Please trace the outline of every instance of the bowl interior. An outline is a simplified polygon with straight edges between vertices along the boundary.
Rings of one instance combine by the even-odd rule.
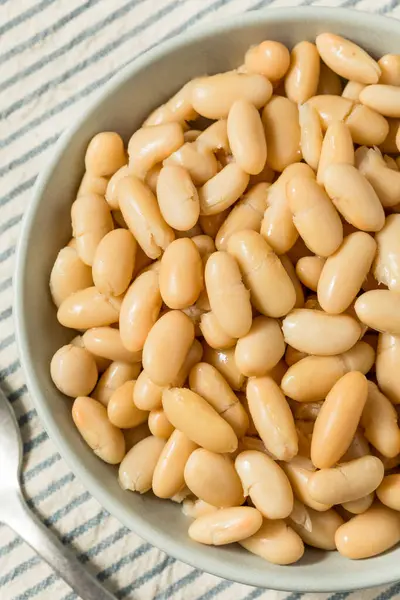
[[[188,520],[175,503],[122,491],[117,483],[116,470],[101,462],[84,443],[73,425],[70,412],[71,401],[60,394],[51,382],[49,371],[50,360],[56,349],[73,338],[76,333],[60,328],[48,289],[49,275],[58,251],[71,238],[70,207],[83,172],[83,162],[86,145],[94,134],[103,130],[116,130],[127,140],[151,110],[167,99],[184,83],[195,76],[227,70],[240,65],[245,51],[249,46],[268,38],[279,40],[290,46],[304,38],[313,41],[318,33],[329,31],[349,37],[377,56],[390,52],[400,52],[400,23],[377,16],[337,9],[291,8],[241,15],[205,28],[199,28],[159,47],[140,58],[113,79],[97,101],[60,141],[51,163],[38,181],[34,196],[25,219],[19,248],[15,281],[15,313],[19,349],[30,392],[47,429],[71,468],[103,506],[124,524],[152,543],[175,557],[216,575],[248,584],[286,590],[323,591],[346,590],[391,582],[399,578],[400,548],[373,559],[351,562],[342,558],[337,554],[308,550],[304,558],[295,566],[281,567],[270,564],[234,545],[223,548],[201,546],[190,541],[187,536]]]

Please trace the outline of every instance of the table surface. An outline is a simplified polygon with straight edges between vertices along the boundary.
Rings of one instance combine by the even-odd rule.
[[[177,561],[146,543],[108,514],[90,495],[70,471],[44,430],[30,399],[17,355],[12,316],[12,280],[16,244],[25,207],[29,203],[36,176],[46,163],[60,134],[96,95],[98,91],[122,65],[154,43],[175,35],[199,23],[261,7],[269,8],[298,5],[342,6],[400,16],[400,0],[157,0],[0,0],[0,322],[0,381],[17,415],[24,443],[23,488],[31,506],[52,531],[59,536],[118,598],[141,600],[201,600],[306,599],[307,594],[289,594],[234,584],[202,572]],[[17,600],[72,600],[78,597],[10,530],[0,523],[0,600]],[[400,583],[393,586],[349,594],[318,594],[325,600],[343,600],[349,596],[372,600],[389,600],[400,593]]]

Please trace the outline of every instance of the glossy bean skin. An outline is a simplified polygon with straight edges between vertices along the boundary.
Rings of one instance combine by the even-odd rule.
[[[121,430],[116,427],[109,422],[106,408],[94,399],[87,397],[77,397],[72,408],[72,418],[79,432],[85,441],[98,457],[110,464],[117,464],[121,462],[125,454],[125,441]]]
[[[164,104],[160,106],[152,112],[143,124],[143,127],[147,127],[172,122],[184,123],[186,121],[193,120],[198,116],[192,105],[191,98],[192,90],[195,80],[192,80],[187,83],[179,90]]]
[[[235,461],[235,467],[242,483],[245,496],[250,496],[254,505],[261,513],[265,517],[269,519],[283,519],[289,516],[293,508],[293,493],[288,479],[284,472],[274,460],[263,453],[255,451],[244,451],[239,454]]]
[[[185,466],[191,454],[198,446],[179,430],[175,429],[169,438],[162,450],[156,465],[153,475],[152,486],[154,494],[161,498],[171,498],[181,490],[185,484],[184,473]]]
[[[222,328],[229,336],[237,338],[247,334],[251,326],[252,318],[252,311],[250,301],[250,295],[243,282],[239,267],[235,259],[229,253],[220,251],[212,254],[207,261],[205,271],[205,282],[211,308]]]
[[[354,300],[361,288],[362,284],[370,270],[376,253],[377,245],[374,239],[368,234],[364,232],[355,232],[346,237],[336,252],[329,257],[323,267],[318,283],[318,300],[323,310],[331,314],[339,314],[344,312]]]
[[[282,324],[285,341],[291,346],[302,352],[323,356],[331,356],[345,352],[355,345],[361,334],[361,328],[357,321],[348,315],[330,315],[319,310],[303,309],[295,309],[284,319]]]
[[[223,376],[227,381],[232,389],[238,391],[242,390],[245,384],[245,377],[239,370],[236,365],[234,357],[234,348],[223,349],[225,350],[211,348],[208,344],[204,343],[202,348],[204,349],[203,360],[216,368]]]
[[[148,415],[148,423],[151,434],[155,436],[166,440],[170,437],[174,430],[174,428],[168,420],[162,408],[155,408],[157,409],[152,409]]]
[[[128,148],[129,160],[129,167],[132,174],[143,179],[151,168],[156,164],[162,161],[183,145],[184,141],[182,127],[177,123],[171,122],[138,129],[129,140]]]
[[[299,120],[301,131],[301,149],[303,157],[306,163],[315,170],[317,170],[321,152],[323,140],[323,137],[321,125],[318,113],[308,102],[299,107]]]
[[[158,274],[154,271],[147,271],[138,276],[129,288],[122,302],[119,319],[120,333],[122,342],[126,349],[132,352],[136,352],[142,350],[148,334],[158,318],[162,303],[162,299],[160,291]]]
[[[372,492],[356,500],[346,502],[341,505],[346,511],[352,514],[361,514],[365,512],[370,508],[375,499],[375,494],[376,493]]]
[[[388,286],[389,290],[396,292],[400,292],[400,244],[399,240],[400,226],[400,215],[396,214],[387,216],[385,224],[381,231],[377,233],[375,238],[377,245],[377,251],[373,269],[374,275],[377,281]]]
[[[193,90],[192,100],[195,110],[201,115],[210,119],[223,119],[227,117],[234,102],[241,99],[246,100],[259,109],[267,103],[271,96],[272,92],[272,85],[266,78],[258,74],[241,74],[233,72],[228,72],[202,78],[197,80]]]
[[[126,455],[120,465],[118,475],[119,485],[125,490],[135,491],[143,494],[151,489],[153,476],[158,460],[165,445],[165,440],[153,436],[149,436],[136,444]]]
[[[191,454],[186,463],[184,471],[184,475],[186,484],[194,495],[211,505],[221,508],[225,508],[243,505],[244,499],[242,485],[231,458],[225,455],[217,454],[209,451],[203,448],[199,448]],[[214,485],[217,480],[219,485]]]
[[[249,180],[249,174],[244,171],[236,162],[230,162],[222,170],[204,184],[199,190],[200,214],[204,216],[211,216],[219,214],[234,204],[241,196],[247,187]]]
[[[319,95],[312,98],[307,102],[315,108],[319,114],[323,130],[326,131],[330,125],[331,125],[336,121],[344,121],[351,112],[353,108],[353,101],[347,98],[333,95]]]
[[[271,377],[258,378],[250,379],[247,385],[246,394],[249,406],[250,412],[257,430],[267,449],[280,460],[289,460],[297,454],[298,448],[298,441],[293,418],[291,411],[285,397],[279,387]]]
[[[92,265],[97,247],[104,236],[113,229],[113,223],[109,207],[103,197],[95,194],[80,196],[74,202],[71,209],[71,216],[73,235],[76,240],[76,248],[79,256],[84,263],[91,266]]]
[[[353,371],[345,375],[337,381],[326,397],[315,422],[311,445],[311,459],[314,465],[321,469],[333,466],[340,459],[350,446],[358,426],[368,396],[368,385],[366,377],[361,372]]]
[[[180,231],[186,231],[192,228],[196,223],[199,217],[200,209],[198,194],[197,190],[193,183],[188,171],[179,165],[166,165],[161,168],[157,181],[157,197],[161,212],[167,224]]]
[[[164,220],[161,214],[156,198],[149,188],[136,177],[132,176],[128,176],[121,180],[118,185],[117,192],[120,209],[128,227],[139,244],[147,255],[153,259],[157,259],[161,254],[173,240],[175,236],[173,230]]]
[[[340,77],[331,69],[323,62],[321,60],[320,69],[320,73],[317,91],[317,95],[342,95],[342,83]]]
[[[376,491],[377,496],[380,501],[386,506],[396,511],[400,511],[400,475],[396,473],[394,474],[386,475],[380,485]]]
[[[213,152],[196,140],[196,142],[187,142],[163,161],[164,166],[176,165],[184,168],[189,174],[193,182],[196,186],[203,185],[210,179],[216,175],[218,171],[218,165],[217,160]]]
[[[324,137],[319,158],[317,177],[317,182],[322,186],[324,182],[324,174],[327,167],[332,164],[347,164],[354,165],[354,152],[353,141],[349,129],[346,124],[340,121],[336,121],[328,127]]]
[[[398,419],[397,413],[390,401],[371,380],[368,384],[368,396],[361,420],[365,436],[370,443],[384,456],[388,458],[393,458],[400,453],[400,431],[397,423]]]
[[[162,386],[172,384],[178,375],[192,344],[194,340],[194,327],[190,319],[185,314],[180,311],[170,311],[163,315],[153,326],[150,330],[143,347],[143,365],[144,369],[155,384]],[[170,357],[168,361],[164,360],[166,356]]]
[[[61,304],[57,313],[57,319],[63,326],[80,330],[109,325],[118,322],[121,305],[121,298],[106,298],[94,286],[78,291],[68,296]]]
[[[245,100],[237,100],[230,109],[227,121],[227,129],[229,144],[233,155],[236,161],[239,165],[246,173],[255,175],[261,172],[265,165],[267,154],[267,147],[263,125],[259,112],[252,103]]]
[[[240,507],[226,508],[198,518],[193,522],[189,528],[189,537],[198,542],[205,544],[218,546],[243,540],[255,534],[260,528],[262,524],[262,517],[258,510],[251,507]]]
[[[137,246],[136,241],[130,231],[123,229],[117,229],[110,232],[104,236],[97,247],[94,257],[92,269],[93,275],[93,280],[96,287],[101,293],[107,296],[118,296],[124,293],[130,284],[134,270],[136,250]]]
[[[293,163],[300,162],[302,157],[300,146],[300,137],[301,135],[297,105],[286,98],[274,95],[262,111],[262,119],[264,126],[268,151],[267,160],[267,164],[275,171],[281,172],[287,167]]]
[[[125,348],[122,342],[119,330],[112,327],[96,327],[86,331],[83,336],[83,342],[85,347],[94,355],[108,359],[112,361],[118,361],[128,363],[141,363],[141,352],[131,352]]]
[[[344,88],[342,93],[342,97],[349,99],[355,102],[359,102],[359,95],[366,86],[367,85],[356,81],[349,80]]]
[[[227,127],[227,119],[219,119],[210,125],[204,130],[200,134],[197,139],[197,147],[203,151],[205,149],[212,152],[222,151],[226,154],[230,154],[230,148]]]
[[[332,505],[318,502],[311,496],[308,487],[308,483],[316,468],[312,464],[310,459],[304,457],[299,455],[295,457],[289,462],[282,462],[281,466],[288,478],[292,487],[293,493],[298,500],[307,506],[319,512],[324,512],[329,510]]]
[[[193,366],[189,374],[189,385],[191,390],[196,393],[207,401],[223,419],[228,422],[240,440],[249,428],[249,420],[245,411],[237,396],[233,392],[228,383],[215,367],[204,362],[200,362]]]
[[[397,373],[397,367],[400,356],[400,338],[387,333],[379,333],[376,362],[376,376],[379,387],[385,396],[395,405],[400,404],[400,388]]]
[[[304,177],[295,177],[287,183],[286,191],[290,209],[293,215],[293,221],[307,247],[317,255],[327,257],[334,253],[340,245],[343,239],[343,227],[339,216],[328,197],[320,186],[312,179]]]
[[[298,402],[317,402],[325,399],[327,395],[338,380],[350,371],[359,371],[364,374],[368,373],[374,363],[375,353],[372,347],[363,341],[359,341],[348,352],[335,356],[307,356],[297,362],[289,368],[283,377],[281,384],[284,393]]]
[[[320,71],[320,61],[318,51],[315,45],[306,41],[301,41],[294,46],[291,52],[291,60],[289,69],[286,74],[284,84],[286,95],[289,99],[297,104],[302,104],[317,93]]]
[[[283,78],[290,66],[290,55],[288,49],[281,42],[266,40],[257,45],[252,47],[246,52],[245,59],[245,63],[246,69],[250,72],[259,73],[265,76],[272,82],[276,82]]]
[[[263,558],[272,564],[287,565],[297,562],[304,555],[304,545],[299,535],[282,520],[278,520],[272,521],[264,520],[260,529],[250,537],[239,542],[242,547],[251,552]]]
[[[400,173],[389,167],[385,159],[377,149],[369,149],[363,146],[356,151],[356,166],[367,179],[374,189],[383,207],[390,208],[397,205],[400,192]]]
[[[306,510],[309,523],[301,524],[290,519],[290,525],[306,544],[313,547],[325,550],[336,550],[335,535],[337,530],[344,522],[340,515],[335,510],[330,509],[323,512],[317,511],[307,506]]]
[[[200,499],[189,498],[184,499],[182,507],[182,511],[184,515],[195,519],[202,516],[215,512],[219,510],[218,508],[207,503]]]
[[[381,75],[379,81],[380,84],[385,84],[399,86],[400,84],[400,55],[396,54],[386,54],[379,59],[378,63],[381,69]]]
[[[335,535],[336,546],[340,554],[348,558],[355,559],[369,558],[387,550],[399,542],[400,538],[400,521],[398,513],[376,502],[371,508],[364,513],[357,516],[341,526],[337,531]]]
[[[282,264],[285,269],[291,280],[295,290],[296,300],[293,308],[300,308],[304,307],[305,301],[304,292],[302,284],[296,272],[295,268],[293,264],[287,255],[280,255],[280,259]]]
[[[76,249],[68,246],[60,250],[53,266],[50,276],[50,291],[55,305],[59,307],[63,301],[75,292],[93,286],[93,281],[91,268],[82,261],[79,256]]]
[[[145,371],[142,371],[137,378],[133,394],[133,399],[136,406],[141,409],[150,411],[151,410],[157,409],[162,407],[162,394],[163,388],[154,384]]]
[[[200,329],[207,344],[215,349],[222,349],[220,350],[231,348],[236,345],[237,339],[230,336],[225,332],[219,323],[214,313],[212,311],[202,314],[200,320]]]
[[[345,120],[346,125],[350,131],[353,142],[360,145],[378,145],[383,143],[389,132],[389,125],[387,119],[378,112],[369,107],[362,104],[355,104],[350,113]]]
[[[235,451],[237,447],[237,438],[232,428],[215,410],[205,399],[190,390],[182,388],[172,388],[163,390],[163,396],[162,401],[164,410],[170,422],[178,429],[187,435],[187,437],[200,446],[212,452],[221,453],[227,453]]]
[[[87,148],[85,156],[85,166],[88,173],[101,177],[109,177],[125,165],[127,161],[123,142],[122,138],[115,132],[101,132],[94,136],[91,140]]]
[[[92,173],[85,172],[77,192],[77,197],[82,196],[80,195],[94,194],[102,196],[105,194],[109,179],[106,177],[98,176]]]
[[[315,292],[317,291],[319,281],[325,262],[326,262],[324,258],[317,256],[312,256],[310,257],[302,257],[296,264],[296,273],[301,283],[311,290]],[[296,306],[296,308],[301,308],[301,306]]]
[[[143,411],[136,407],[133,401],[133,392],[135,383],[132,379],[123,384],[113,392],[107,406],[107,412],[110,422],[117,427],[124,429],[129,429],[138,426],[147,420],[148,416],[148,411]]]
[[[350,41],[340,36],[329,33],[322,33],[316,37],[316,44],[320,55],[323,61],[335,72],[343,78],[367,84],[373,84],[378,82],[381,72],[379,65],[375,60],[357,45]]]
[[[285,345],[283,337],[278,321],[264,316],[259,316],[254,319],[251,327],[248,333],[237,341],[235,352],[235,361],[241,373],[248,377],[257,377],[265,375],[277,364],[284,354],[285,350]]]
[[[113,175],[108,182],[104,195],[110,209],[115,210],[119,210],[119,205],[117,191],[118,184],[122,179],[130,174],[129,165],[125,165],[116,171]]]
[[[130,364],[118,361],[113,361],[100,377],[95,388],[92,393],[92,397],[105,406],[107,406],[114,392],[126,382],[136,379],[141,369],[140,363]]]
[[[180,309],[187,308],[196,302],[204,286],[203,273],[203,264],[198,249],[191,239],[187,238],[181,238],[173,241],[168,247],[162,256],[159,277],[159,283],[161,296],[165,304],[172,309]]]
[[[400,99],[400,87],[391,85],[375,84],[377,85],[369,85],[361,91],[359,98],[361,103],[375,110],[380,114],[386,117],[396,118],[400,118],[400,109],[399,105]]]
[[[239,266],[245,285],[250,291],[252,303],[256,309],[266,316],[273,317],[279,317],[288,313],[296,302],[296,293],[292,282],[278,257],[261,235],[249,229],[233,234],[228,241],[228,253],[235,258]]]
[[[366,292],[357,298],[354,306],[357,316],[361,322],[378,331],[385,332],[395,335],[400,335],[400,296],[395,292],[388,290],[377,289]]]
[[[50,367],[50,371],[52,379],[57,388],[64,394],[71,397],[86,396],[90,394],[97,382],[98,372],[94,357],[84,348],[70,344],[62,347],[55,353],[51,361]]]

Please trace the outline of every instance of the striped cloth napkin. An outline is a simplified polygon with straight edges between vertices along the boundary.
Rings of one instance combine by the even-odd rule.
[[[198,24],[257,8],[314,4],[348,7],[400,16],[400,0],[162,0],[0,0],[0,322],[0,381],[17,415],[24,442],[23,487],[30,504],[49,528],[59,536],[117,597],[140,600],[203,600],[306,599],[307,594],[289,594],[245,586],[216,578],[177,561],[141,540],[101,508],[69,470],[44,430],[28,395],[16,350],[12,314],[12,281],[15,247],[24,210],[29,201],[37,174],[45,165],[59,136],[74,120],[108,80],[130,60],[154,44],[184,31]],[[0,600],[73,600],[78,597],[7,527],[0,525]],[[349,596],[374,600],[389,600],[400,593],[399,585],[355,593],[320,594],[320,599],[343,600]]]

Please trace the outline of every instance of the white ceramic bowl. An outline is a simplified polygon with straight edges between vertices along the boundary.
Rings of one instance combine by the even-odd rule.
[[[168,98],[186,81],[198,75],[228,70],[241,64],[246,48],[265,39],[277,39],[290,46],[303,39],[314,40],[318,33],[330,31],[352,39],[377,56],[390,52],[400,53],[400,22],[378,16],[338,9],[325,9],[308,7],[273,10],[243,14],[203,28],[198,28],[161,45],[133,62],[107,85],[95,102],[59,141],[49,165],[39,178],[23,225],[18,254],[15,281],[15,318],[20,355],[31,396],[48,432],[72,470],[84,483],[92,494],[111,514],[142,537],[171,555],[198,568],[225,578],[256,586],[295,591],[331,591],[357,589],[392,582],[399,578],[400,547],[376,558],[360,561],[348,561],[335,552],[326,553],[308,549],[303,559],[295,566],[283,567],[269,564],[238,546],[216,547],[203,546],[190,541],[187,535],[189,520],[183,516],[179,506],[171,502],[160,500],[148,494],[144,496],[122,491],[117,483],[116,470],[100,461],[85,444],[73,425],[71,417],[71,401],[60,394],[51,382],[49,371],[50,360],[55,350],[73,337],[73,332],[62,328],[56,321],[56,312],[51,300],[48,287],[50,271],[59,250],[71,238],[70,207],[83,172],[85,148],[90,138],[101,130],[116,130],[127,140],[149,112]]]

